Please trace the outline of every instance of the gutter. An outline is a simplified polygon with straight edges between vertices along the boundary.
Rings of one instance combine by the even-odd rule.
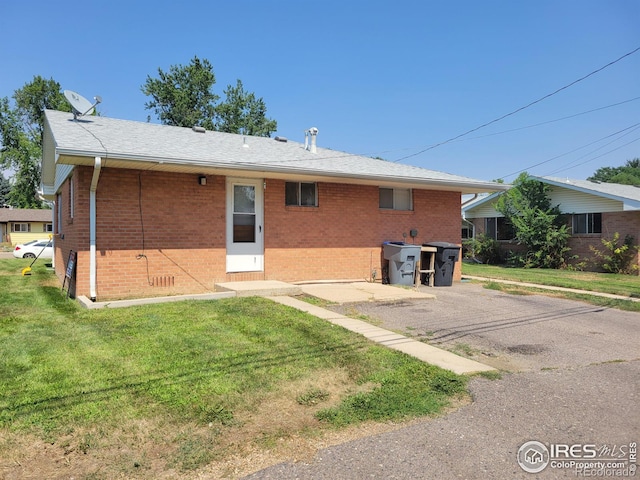
[[[467,205],[476,200],[479,194],[477,193],[475,193],[472,198],[466,201],[461,204],[461,207],[463,207]]]
[[[459,181],[452,179],[427,178],[387,175],[376,175],[346,172],[335,170],[320,170],[307,167],[295,167],[262,163],[227,162],[196,160],[184,160],[173,158],[152,158],[142,155],[126,155],[115,153],[109,153],[109,159],[128,162],[138,162],[155,166],[162,170],[169,166],[192,168],[194,172],[215,174],[215,171],[253,172],[265,175],[291,175],[306,176],[313,178],[341,179],[378,185],[391,184],[406,185],[412,188],[427,188],[432,187],[454,191],[461,191],[469,193],[508,190],[510,185],[491,182]],[[58,148],[57,152],[62,156],[70,156],[78,158],[97,155],[97,152]],[[81,162],[68,162],[76,165],[85,164]],[[134,167],[140,169],[141,165]]]
[[[91,180],[90,191],[90,203],[89,207],[90,221],[90,270],[89,274],[90,288],[90,299],[95,302],[97,297],[97,290],[96,249],[96,193],[102,165],[102,159],[99,155],[95,157],[93,176]]]

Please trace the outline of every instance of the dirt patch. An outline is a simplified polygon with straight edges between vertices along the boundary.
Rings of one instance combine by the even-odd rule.
[[[116,478],[139,479],[179,479],[183,480],[237,478],[281,462],[311,462],[319,449],[400,428],[412,422],[368,423],[354,427],[337,430],[316,420],[314,415],[318,410],[337,404],[347,394],[369,390],[376,385],[356,385],[349,379],[347,371],[332,368],[313,378],[290,383],[287,392],[275,391],[251,411],[237,414],[229,426],[217,423],[180,425],[167,418],[129,420],[117,426],[93,428],[75,429],[48,441],[31,434],[0,431],[0,480],[19,479],[83,479],[104,480]],[[469,402],[467,395],[453,400],[449,412]],[[300,401],[311,397],[319,401]],[[314,395],[323,391],[326,395]]]
[[[255,443],[247,444],[241,453],[234,454],[211,464],[190,476],[183,478],[191,480],[234,479],[242,477],[276,464],[286,462],[293,463],[300,462],[311,463],[319,450],[361,438],[380,434],[402,428],[417,422],[424,422],[425,418],[398,422],[391,422],[379,423],[371,422],[338,430],[327,429],[303,432],[279,437],[276,441],[268,446]],[[467,395],[462,395],[451,400],[451,404],[441,412],[440,417],[471,403],[471,397]]]

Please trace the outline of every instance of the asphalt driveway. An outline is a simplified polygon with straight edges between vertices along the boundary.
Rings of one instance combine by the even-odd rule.
[[[333,308],[345,312],[354,309],[367,316],[372,323],[406,335],[423,339],[432,345],[458,352],[482,362],[509,371],[523,371],[575,367],[621,360],[628,361],[640,359],[640,314],[595,306],[584,303],[539,295],[514,295],[487,289],[476,283],[459,283],[450,288],[444,287],[432,289],[420,287],[428,291],[434,291],[437,298],[431,301],[374,302],[337,306]]]
[[[350,442],[320,451],[312,463],[284,463],[250,475],[251,479],[345,479],[378,478],[413,479],[560,478],[576,477],[576,465],[584,462],[587,467],[600,459],[627,466],[626,475],[630,474],[629,448],[640,439],[640,315],[578,302],[537,295],[513,295],[485,289],[479,284],[460,283],[453,286],[426,290],[436,292],[437,300],[406,300],[392,303],[370,302],[336,306],[337,311],[364,314],[373,324],[411,336],[421,338],[434,345],[453,350],[507,371],[500,380],[474,379],[469,383],[474,402],[444,417],[421,421],[395,431]],[[532,439],[550,448],[554,445],[578,445],[571,453],[560,453],[538,474],[527,473],[517,463],[518,448]],[[582,474],[606,476],[625,474],[625,470],[601,469],[595,465]],[[597,448],[597,459],[588,459],[588,449]],[[572,467],[558,461],[576,462]]]

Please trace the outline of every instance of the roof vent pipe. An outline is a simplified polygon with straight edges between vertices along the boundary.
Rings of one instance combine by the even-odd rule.
[[[317,153],[316,143],[316,139],[318,132],[318,130],[315,126],[305,131],[305,149],[310,151],[312,153]],[[309,136],[310,138],[310,147],[309,144]]]

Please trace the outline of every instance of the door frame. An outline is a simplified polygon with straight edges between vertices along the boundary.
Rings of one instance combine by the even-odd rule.
[[[264,272],[264,179],[232,177],[226,177],[226,273],[251,272]],[[255,242],[234,242],[234,213],[233,209],[234,201],[234,191],[236,186],[254,186],[255,198]]]

